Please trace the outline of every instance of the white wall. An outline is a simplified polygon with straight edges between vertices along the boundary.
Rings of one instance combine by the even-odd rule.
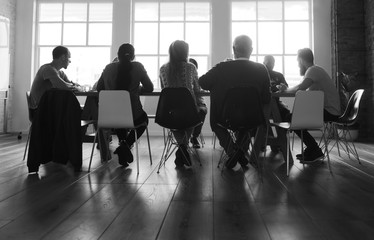
[[[25,92],[29,90],[34,73],[32,63],[34,46],[33,45],[33,28],[35,0],[17,0],[16,40],[15,55],[14,83],[11,90],[12,98],[12,107],[9,111],[11,116],[10,123],[8,124],[10,132],[27,131],[29,124],[25,96]],[[331,45],[330,12],[331,0],[314,0],[313,11],[314,9],[314,47],[316,63],[325,68],[330,74],[331,70]],[[231,56],[231,43],[230,14],[228,1],[218,0],[212,0],[212,8],[213,12],[212,21],[212,57],[211,62],[212,66],[223,60]],[[131,31],[130,21],[131,17],[131,0],[114,0],[113,44],[112,52],[112,56],[116,55],[118,46],[124,42],[130,41]],[[209,116],[202,130],[209,136]],[[160,128],[151,126],[150,131],[155,134],[161,133]],[[209,103],[209,98],[206,102]]]

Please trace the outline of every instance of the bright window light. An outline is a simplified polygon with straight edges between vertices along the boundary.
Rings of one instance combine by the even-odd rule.
[[[160,89],[159,76],[159,69],[164,63],[168,62],[168,50],[171,43],[176,40],[184,40],[189,44],[190,50],[190,57],[194,58],[198,61],[200,74],[205,73],[208,69],[210,58],[210,49],[211,37],[210,33],[211,23],[210,2],[170,1],[166,2],[162,1],[152,1],[146,2],[135,0],[133,6],[133,27],[132,42],[134,43],[136,59],[144,65],[156,89]]]
[[[250,1],[232,1],[231,7],[232,23],[232,41],[236,36],[244,34],[250,36],[253,42],[253,50],[251,60],[263,63],[264,56],[269,54],[275,57],[275,65],[274,70],[283,73],[289,85],[293,86],[300,82],[299,68],[296,59],[297,51],[302,48],[306,47],[311,48],[311,35],[311,0],[273,0],[269,1],[255,0]]]
[[[68,47],[71,53],[71,63],[65,71],[69,79],[82,85],[86,84],[93,85],[99,78],[104,67],[111,61],[110,57],[112,41],[112,33],[113,3],[98,3],[80,2],[62,1],[58,3],[45,3],[41,0],[38,5],[37,26],[37,52],[36,67],[38,68],[42,65],[52,61],[52,51],[55,46],[62,45]]]

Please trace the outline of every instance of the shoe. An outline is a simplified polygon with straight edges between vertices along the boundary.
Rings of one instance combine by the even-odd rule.
[[[183,161],[183,164],[188,167],[192,166],[192,162],[191,161],[190,156],[187,150],[187,146],[185,145],[179,145],[178,151],[179,149],[181,152],[181,157]]]
[[[300,163],[304,164],[308,164],[313,163],[319,160],[322,160],[324,158],[324,154],[321,149],[319,149],[307,155],[304,155],[304,159],[300,159]]]
[[[200,146],[199,142],[196,137],[192,137],[190,140],[191,144],[192,142],[192,147],[195,148],[200,148]]]
[[[305,148],[304,151],[304,156],[308,156],[312,154],[313,152],[313,150],[309,148]],[[303,154],[301,153],[299,154],[297,154],[296,157],[298,159],[302,159]]]
[[[120,165],[124,166],[128,166],[128,162],[129,163],[133,162],[133,156],[129,147],[125,141],[122,141],[119,147],[118,146],[114,152],[114,154],[117,154],[118,156],[118,160]]]
[[[229,159],[226,161],[225,166],[230,169],[234,168],[238,162],[239,160],[240,159],[244,157],[244,155],[242,151],[238,150],[236,151],[235,151],[233,155],[230,157],[229,155]]]
[[[244,153],[241,158],[238,159],[239,164],[240,164],[243,169],[245,168],[249,168],[247,166],[250,162],[245,155]]]

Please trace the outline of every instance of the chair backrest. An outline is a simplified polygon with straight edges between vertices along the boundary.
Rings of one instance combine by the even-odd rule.
[[[324,122],[323,118],[324,110],[324,92],[320,91],[298,91],[296,93],[295,100],[293,108],[291,123],[291,129],[319,129],[323,127]]]
[[[261,102],[261,98],[256,88],[249,86],[240,86],[238,87],[234,87],[228,90],[225,96],[224,103],[222,107],[222,113],[220,119],[218,120],[220,124],[232,130],[247,129],[251,129],[265,123],[265,119]]]
[[[156,123],[165,128],[172,129],[177,129],[181,130],[190,128],[202,123],[201,122],[195,102],[192,95],[188,89],[183,87],[179,87],[177,88],[165,88],[161,91],[157,107],[155,121]]]
[[[30,108],[31,104],[31,102],[30,91],[26,91],[26,98],[27,102],[28,110],[29,121],[32,122],[34,115],[33,117],[34,113],[34,109],[32,109]]]
[[[130,95],[128,91],[122,90],[103,90],[99,92],[98,124],[98,127],[105,128],[134,128],[134,124],[131,104]]]
[[[357,120],[357,118],[359,113],[360,105],[364,91],[364,89],[359,89],[355,91],[349,99],[347,106],[344,112],[340,118],[340,120],[345,122],[345,123],[350,125],[354,124]]]

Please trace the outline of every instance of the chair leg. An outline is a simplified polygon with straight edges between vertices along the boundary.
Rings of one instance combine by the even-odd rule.
[[[290,150],[289,152],[290,144],[290,133],[287,129],[287,157],[286,162],[287,160],[286,166],[287,164],[286,168],[287,166],[287,176],[289,176],[289,160]]]
[[[97,138],[98,133],[98,129],[97,128],[95,135],[92,148],[90,159],[88,170],[89,173],[90,171],[92,161],[93,153],[95,146],[95,145]]]
[[[148,127],[146,127],[146,131],[147,137],[148,147],[150,159],[150,164],[152,165],[153,164],[151,150],[150,145],[149,134]]]
[[[30,125],[29,130],[28,136],[26,144],[24,153],[23,160],[25,160],[26,155],[28,147],[31,134],[32,129],[32,125]]]
[[[332,173],[331,167],[329,154],[328,147],[328,143],[326,139],[326,136],[323,134],[322,134],[325,146],[325,153],[327,154],[328,166],[330,173]]]
[[[159,173],[160,168],[161,170],[162,165],[164,165],[168,158],[172,155],[176,148],[176,143],[173,142],[173,138],[172,133],[171,131],[168,131],[167,137],[166,137],[163,151],[159,165],[157,173]],[[172,145],[175,145],[173,149],[172,146]]]
[[[137,171],[138,176],[139,174],[139,159],[138,146],[138,142],[137,133],[136,129],[134,129],[135,135],[135,143],[136,155]]]

